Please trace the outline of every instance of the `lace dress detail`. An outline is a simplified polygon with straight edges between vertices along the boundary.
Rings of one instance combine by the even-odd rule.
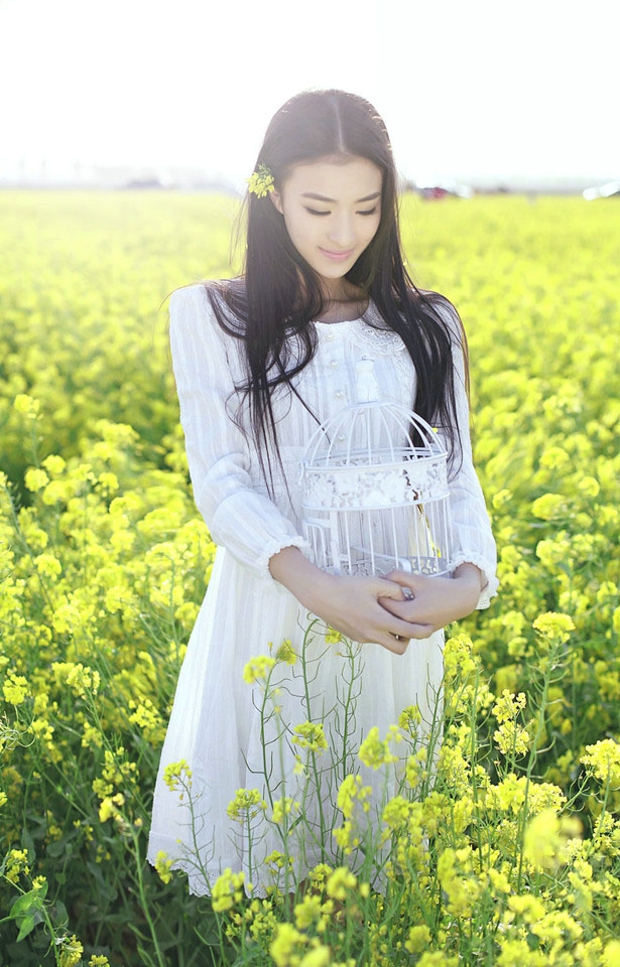
[[[328,326],[343,327],[343,334],[348,341],[359,349],[366,358],[374,359],[376,355],[392,357],[399,381],[399,393],[405,397],[410,394],[409,402],[413,404],[413,393],[415,385],[415,370],[405,346],[398,334],[386,327],[377,309],[371,301],[363,316],[357,319],[338,323],[320,324],[318,328],[320,338],[325,335],[324,329]]]

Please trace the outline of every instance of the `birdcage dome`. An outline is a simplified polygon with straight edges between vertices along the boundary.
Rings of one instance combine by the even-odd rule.
[[[317,565],[332,572],[383,574],[395,568],[421,574],[447,574],[450,570],[451,536],[447,474],[447,455],[439,437],[429,424],[407,407],[394,400],[378,400],[371,367],[360,366],[358,374],[358,397],[367,397],[348,406],[318,428],[307,446],[301,466],[303,526]]]

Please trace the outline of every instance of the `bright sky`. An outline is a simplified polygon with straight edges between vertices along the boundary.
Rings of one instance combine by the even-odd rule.
[[[421,182],[452,178],[585,177],[603,179],[620,178],[619,70],[620,2],[613,0],[307,0],[0,0],[0,180],[22,168],[38,170],[45,158],[49,174],[71,171],[73,164],[195,165],[239,183],[251,172],[264,129],[271,115],[289,96],[307,87],[343,87],[371,99],[387,123],[400,172]]]

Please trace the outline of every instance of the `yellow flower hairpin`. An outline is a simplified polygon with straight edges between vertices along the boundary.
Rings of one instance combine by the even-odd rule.
[[[255,194],[259,198],[265,197],[266,195],[274,190],[274,180],[268,165],[260,164],[248,180],[248,191]]]

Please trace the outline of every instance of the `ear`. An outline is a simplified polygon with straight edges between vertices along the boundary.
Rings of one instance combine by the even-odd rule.
[[[275,189],[268,194],[277,211],[283,214],[283,207],[281,195],[279,191]]]

